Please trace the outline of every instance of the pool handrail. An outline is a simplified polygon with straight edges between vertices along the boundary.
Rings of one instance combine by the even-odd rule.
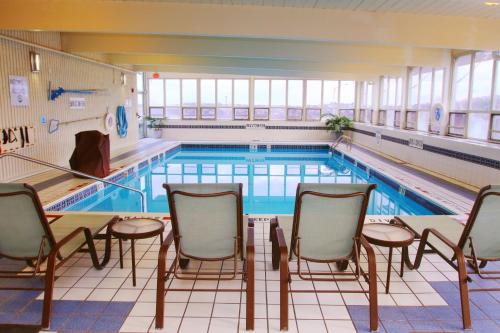
[[[134,188],[127,186],[101,178],[88,174],[78,171],[47,162],[33,158],[23,155],[11,152],[0,153],[0,159],[6,157],[12,157],[27,161],[54,169],[66,172],[86,178],[122,188],[131,191],[138,193],[141,197],[141,212],[146,212],[146,204],[145,197],[143,192]]]

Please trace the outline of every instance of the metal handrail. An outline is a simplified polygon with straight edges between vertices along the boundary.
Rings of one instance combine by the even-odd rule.
[[[343,135],[340,136],[340,137],[336,139],[336,141],[332,144],[331,149],[333,150],[337,148],[337,146],[341,144],[342,142],[345,143],[348,148],[352,146],[352,140],[349,136]]]
[[[141,197],[141,211],[145,212],[146,205],[144,193],[134,188],[117,183],[101,178],[60,166],[47,162],[36,159],[15,153],[10,152],[6,153],[0,154],[0,159],[6,157],[12,157],[31,162],[37,164],[45,166],[62,171],[70,173],[98,181],[125,189],[138,193]]]

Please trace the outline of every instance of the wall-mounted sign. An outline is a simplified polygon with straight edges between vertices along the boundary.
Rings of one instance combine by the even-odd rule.
[[[4,128],[0,130],[0,152],[4,153],[13,151],[30,146],[34,144],[34,128],[31,126],[14,126],[16,127]]]
[[[69,102],[70,109],[77,110],[85,109],[86,107],[86,99],[81,97],[70,97]]]
[[[10,94],[11,106],[19,106],[24,107],[29,106],[30,102],[29,101],[29,88],[28,81],[27,77],[19,76],[9,76],[9,82]]]
[[[47,119],[45,115],[42,115],[40,118],[40,122],[43,126],[44,125],[47,123]]]
[[[411,148],[412,147],[420,149],[423,149],[424,144],[422,139],[410,138],[409,137],[408,144]]]
[[[246,129],[265,129],[266,127],[266,125],[264,124],[247,124],[245,125]]]

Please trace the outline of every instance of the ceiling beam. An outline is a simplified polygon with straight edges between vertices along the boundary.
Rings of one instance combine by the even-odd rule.
[[[128,54],[162,54],[182,56],[206,56],[301,61],[316,61],[338,63],[374,64],[396,66],[423,66],[444,67],[449,61],[450,51],[442,49],[387,46],[360,45],[303,41],[257,39],[169,36],[72,33],[62,33],[62,46],[65,51],[75,53],[89,52],[93,53]]]
[[[0,29],[32,30],[36,29],[52,31],[142,34],[264,38],[377,44],[407,46],[430,47],[454,49],[474,49],[495,50],[500,49],[500,40],[497,33],[500,29],[500,20],[446,16],[417,15],[413,14],[316,9],[312,8],[294,8],[255,6],[231,6],[157,2],[77,0],[58,1],[50,0],[17,0],[15,1],[0,1]]]

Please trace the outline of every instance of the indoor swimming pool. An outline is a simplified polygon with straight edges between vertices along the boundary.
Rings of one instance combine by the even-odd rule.
[[[119,182],[142,191],[146,195],[146,212],[168,212],[166,192],[162,185],[166,183],[243,183],[244,212],[248,214],[293,214],[297,183],[364,183],[369,182],[377,184],[377,189],[372,194],[368,210],[368,215],[419,215],[450,214],[450,212],[416,193],[404,188],[394,181],[365,165],[339,153],[332,153],[327,146],[251,146],[247,145],[235,146],[184,145],[148,164],[140,163],[138,170],[122,178]],[[106,187],[66,208],[70,211],[104,211],[127,212],[141,211],[141,197],[136,193],[113,187]]]

